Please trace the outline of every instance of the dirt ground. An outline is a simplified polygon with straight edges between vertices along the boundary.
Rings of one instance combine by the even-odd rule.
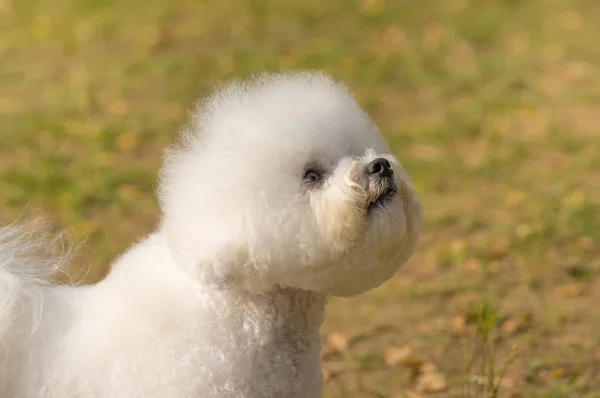
[[[75,280],[95,281],[103,276],[113,259],[136,239],[152,230],[159,216],[153,193],[162,150],[171,141],[197,98],[229,77],[285,68],[318,68],[348,83],[363,106],[372,114],[415,182],[425,205],[425,231],[416,256],[388,284],[356,299],[331,299],[323,332],[326,397],[566,397],[600,397],[600,2],[589,0],[290,0],[150,1],[133,0],[0,0],[0,220],[43,216],[84,244],[71,276]]]

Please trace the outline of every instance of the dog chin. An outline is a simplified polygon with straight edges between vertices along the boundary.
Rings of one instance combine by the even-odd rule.
[[[371,216],[370,215],[375,212],[382,212],[389,211],[389,206],[396,198],[397,193],[397,189],[394,183],[390,183],[389,187],[384,190],[376,198],[376,199],[368,203],[367,204],[367,215]]]

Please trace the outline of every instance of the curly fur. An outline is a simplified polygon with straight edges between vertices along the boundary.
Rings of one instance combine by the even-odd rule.
[[[248,81],[230,83],[199,104],[178,146],[167,151],[160,177],[159,196],[163,217],[158,230],[137,244],[116,261],[106,279],[93,286],[70,287],[49,285],[47,277],[63,263],[45,254],[35,254],[51,244],[32,239],[15,226],[0,230],[0,398],[117,397],[321,397],[321,383],[319,331],[328,295],[353,296],[386,282],[412,254],[422,226],[422,208],[411,182],[374,124],[356,103],[346,88],[321,73],[265,74]],[[365,172],[368,163],[380,157],[389,160],[394,176],[384,178]],[[304,180],[305,172],[312,167],[320,179]],[[387,194],[386,201],[374,203]]]

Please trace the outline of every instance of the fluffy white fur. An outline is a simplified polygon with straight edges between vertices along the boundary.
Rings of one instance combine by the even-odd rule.
[[[163,215],[159,229],[117,260],[108,276],[97,285],[76,287],[54,286],[47,282],[49,273],[59,264],[34,254],[47,243],[37,243],[16,227],[0,228],[0,398],[140,397],[321,397],[321,381],[319,332],[327,295],[352,296],[373,288],[389,279],[412,254],[422,225],[422,208],[410,181],[371,119],[361,110],[345,87],[318,73],[267,74],[247,82],[232,82],[198,105],[179,147],[168,151],[161,175],[159,194]],[[365,172],[368,163],[379,157],[392,163],[393,177],[385,179]],[[316,171],[316,182],[304,177],[309,170]]]

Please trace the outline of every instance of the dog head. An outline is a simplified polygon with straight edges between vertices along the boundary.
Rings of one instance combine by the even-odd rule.
[[[391,277],[412,254],[422,226],[422,207],[410,181],[375,125],[344,86],[319,73],[267,74],[248,82],[232,82],[198,105],[179,148],[168,150],[162,173],[159,195],[163,212],[162,232],[166,234],[176,262],[196,279],[219,289],[236,288],[265,291],[279,287],[290,287],[343,296],[354,295],[379,285]]]

